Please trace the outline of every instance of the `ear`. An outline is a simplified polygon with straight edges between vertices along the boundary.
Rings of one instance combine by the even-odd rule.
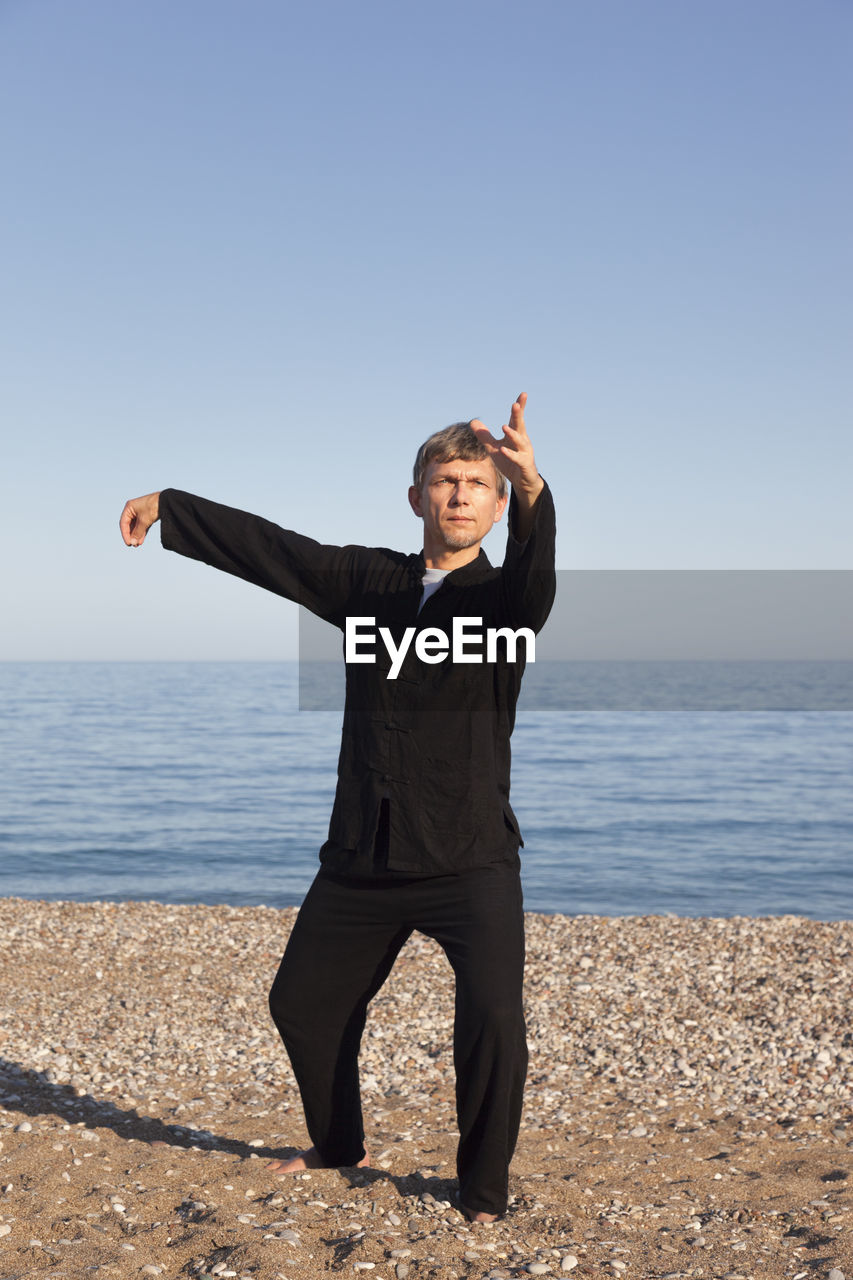
[[[408,494],[409,503],[415,515],[420,518],[423,518],[423,513],[420,490],[414,485],[409,487]]]
[[[494,518],[494,523],[497,524],[502,517],[509,501],[509,491],[502,498],[497,499],[496,512]]]

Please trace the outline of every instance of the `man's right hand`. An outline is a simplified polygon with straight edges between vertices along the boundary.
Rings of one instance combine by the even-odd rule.
[[[123,539],[127,546],[141,546],[149,529],[159,518],[159,499],[160,495],[159,491],[129,501],[125,504],[120,520],[120,528]]]

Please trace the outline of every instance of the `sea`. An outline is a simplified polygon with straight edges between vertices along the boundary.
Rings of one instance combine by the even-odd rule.
[[[513,740],[513,803],[526,841],[522,854],[525,907],[536,912],[605,915],[758,916],[795,914],[823,920],[853,919],[853,663],[601,663],[545,663],[527,672]],[[299,904],[316,870],[333,798],[340,727],[339,672],[294,662],[6,663],[0,663],[0,895],[53,900],[142,900],[284,906]],[[311,694],[318,686],[333,695],[324,701]]]

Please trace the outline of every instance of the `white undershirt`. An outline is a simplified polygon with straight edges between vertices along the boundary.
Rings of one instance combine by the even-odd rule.
[[[437,591],[443,580],[451,570],[448,569],[426,568],[422,577],[423,591],[422,597],[419,605],[418,612],[422,609],[427,599]]]

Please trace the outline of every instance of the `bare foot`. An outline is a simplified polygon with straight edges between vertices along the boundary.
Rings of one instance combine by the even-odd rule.
[[[474,1223],[492,1223],[498,1220],[499,1215],[488,1213],[481,1211],[473,1211],[462,1206],[461,1211],[468,1221]]]
[[[312,1169],[329,1168],[322,1161],[316,1148],[312,1147],[287,1160],[274,1160],[265,1167],[272,1172],[280,1174],[296,1173]],[[370,1163],[369,1153],[366,1148],[363,1158],[354,1167],[368,1167]]]

